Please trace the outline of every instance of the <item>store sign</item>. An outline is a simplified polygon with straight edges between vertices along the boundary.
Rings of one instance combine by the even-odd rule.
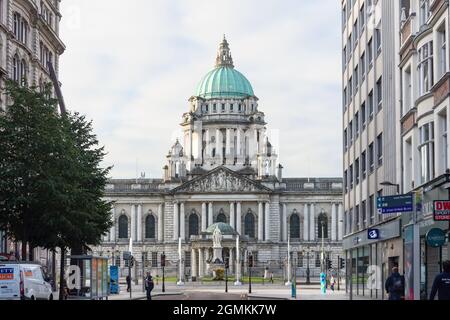
[[[376,240],[380,239],[380,230],[378,229],[368,229],[368,239],[371,240]]]
[[[434,201],[434,220],[437,221],[450,221],[450,201]]]
[[[434,228],[429,231],[426,235],[426,239],[428,246],[436,248],[441,247],[445,244],[446,236],[445,232],[442,230],[438,228]]]

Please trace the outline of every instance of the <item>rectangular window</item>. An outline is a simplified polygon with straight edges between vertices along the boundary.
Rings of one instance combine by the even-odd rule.
[[[428,182],[434,178],[434,167],[435,163],[434,154],[434,124],[435,123],[431,122],[426,124],[419,129],[420,135],[420,146],[419,144],[420,163],[421,183],[423,184]]]
[[[365,13],[366,15],[365,9],[365,5],[363,4],[360,10],[359,16],[360,18],[360,33],[362,34],[365,24]]]
[[[361,163],[362,179],[365,180],[366,178],[366,173],[367,175],[366,169],[367,171],[367,165],[366,160],[367,162],[366,155],[366,151],[364,151],[361,155]]]
[[[367,226],[367,222],[366,209],[366,201],[363,201],[361,205],[361,213],[362,223],[361,227],[364,228],[368,227]]]
[[[368,43],[367,52],[368,56],[368,60],[369,70],[372,68],[373,64],[373,42],[372,38],[371,38]]]
[[[347,65],[347,47],[345,46],[343,50],[343,57],[342,55],[343,61],[343,68],[344,70]]]
[[[344,88],[343,95],[343,106],[344,112],[346,111],[348,103],[347,98],[347,88]]]
[[[358,66],[355,67],[357,68],[355,68],[353,77],[354,81],[354,94],[356,95],[357,91],[358,93],[359,85],[359,80],[358,76],[359,76]]]
[[[379,112],[382,108],[383,93],[382,84],[382,77],[380,77],[376,84],[377,100],[377,112]]]
[[[369,167],[370,173],[373,173],[375,167],[374,166],[374,146],[372,142],[369,146],[368,153],[369,151]]]
[[[304,266],[303,259],[304,261],[303,253],[301,252],[297,252],[297,267],[301,268]]]
[[[403,74],[403,96],[404,94],[403,101],[404,101],[403,106],[403,113],[406,114],[412,107],[412,88],[411,73],[411,69],[410,67],[406,69],[405,70]]]
[[[348,6],[344,5],[342,11],[342,27],[344,30],[347,20],[347,7]]]
[[[361,130],[362,132],[365,128],[366,124],[366,106],[364,101],[363,104],[361,106]]]
[[[377,56],[381,53],[382,47],[382,36],[381,29],[377,29],[379,28],[375,29],[375,37],[377,49]]]
[[[366,75],[366,61],[365,52],[364,52],[361,57],[360,61],[361,71],[360,69],[361,75],[361,83],[364,82]]]
[[[383,137],[381,133],[377,138],[377,152],[378,164],[380,167],[383,163]]]
[[[158,266],[158,253],[156,252],[152,252],[151,259],[151,264],[153,268],[157,268]]]
[[[350,190],[352,190],[354,185],[354,177],[353,166],[352,164],[349,168],[349,178],[350,186]]]
[[[431,14],[430,10],[429,9],[430,5],[430,1],[428,0],[420,0],[420,26],[422,26],[426,24]]]
[[[359,185],[360,179],[360,166],[359,159],[356,159],[355,162],[355,181],[356,185]]]
[[[344,131],[344,150],[346,151],[348,147],[348,137],[347,135],[348,133],[346,128]]]
[[[346,194],[348,191],[348,173],[346,169],[344,172],[344,188]]]
[[[441,172],[445,172],[448,167],[448,148],[447,127],[448,129],[447,122],[447,115],[445,114],[443,115],[439,115],[440,126],[441,130],[441,160],[442,164],[441,168]]]
[[[353,143],[354,134],[353,133],[353,123],[354,122],[350,121],[348,129],[349,131],[349,145],[351,146]]]
[[[354,78],[350,77],[347,88],[348,90],[349,100],[349,104],[352,100],[353,96],[353,79]]]
[[[226,111],[226,105],[224,104],[222,104],[222,110],[221,108],[222,112],[224,112]]]
[[[350,59],[351,57],[353,52],[352,47],[353,49],[352,42],[352,36],[351,34],[348,38],[347,45],[347,52],[348,56],[347,58],[347,62],[351,60]]]
[[[191,251],[185,251],[185,267],[190,268],[191,266]]]
[[[349,227],[348,233],[352,233],[353,231],[353,209],[351,209],[349,210],[348,223],[348,229]]]
[[[369,209],[370,221],[370,225],[373,225],[375,222],[375,202],[374,195],[371,195],[369,198]]]
[[[355,115],[354,123],[355,127],[355,138],[356,140],[359,135],[359,113],[358,111]]]
[[[419,81],[419,92],[421,96],[429,92],[433,84],[433,41],[431,41],[421,47],[418,51],[418,55],[419,61],[418,65]]]
[[[368,96],[369,119],[369,123],[373,118],[374,110],[374,102],[373,91],[370,91],[369,95]]]
[[[358,25],[358,19],[356,19],[354,24],[353,27],[353,32],[352,30],[353,38],[353,48],[356,48],[358,41],[359,36]]]
[[[356,230],[360,230],[360,218],[359,214],[360,212],[359,208],[360,209],[359,205],[358,204],[355,208],[355,226]]]
[[[447,70],[446,45],[446,28],[444,23],[438,30],[437,39],[438,37],[438,55],[439,53],[438,62],[438,78],[440,78],[445,74]]]

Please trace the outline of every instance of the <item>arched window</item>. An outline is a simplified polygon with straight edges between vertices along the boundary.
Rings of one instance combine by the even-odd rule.
[[[247,237],[251,238],[255,238],[255,218],[252,212],[248,212],[245,217],[244,224],[244,232]]]
[[[328,219],[326,213],[323,212],[319,215],[318,220],[318,238],[328,238]]]
[[[192,213],[189,217],[189,225],[188,236],[190,237],[193,235],[199,235],[199,219],[197,215],[198,214]]]
[[[13,59],[13,79],[15,82],[19,82],[20,80],[20,60],[18,56],[16,54]]]
[[[22,59],[20,65],[20,83],[24,86],[28,85],[27,84],[27,65],[24,59]]]
[[[156,238],[155,234],[155,217],[151,214],[150,214],[146,217],[145,226],[145,238],[148,239],[154,239]]]
[[[295,239],[300,239],[300,219],[297,213],[293,213],[290,218],[290,238]]]
[[[126,215],[121,215],[119,218],[119,239],[128,239],[128,219]]]
[[[219,214],[216,219],[217,224],[218,223],[222,222],[223,223],[227,223],[227,218],[223,211],[221,210]]]

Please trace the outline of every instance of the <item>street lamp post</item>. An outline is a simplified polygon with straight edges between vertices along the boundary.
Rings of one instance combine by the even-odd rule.
[[[252,288],[251,284],[252,285],[251,281],[252,275],[253,260],[253,256],[251,253],[248,257],[249,261],[249,294],[253,293],[252,292]]]
[[[306,277],[306,284],[309,285],[310,283],[310,261],[309,257],[311,256],[309,256],[310,252],[309,249],[303,251],[306,253],[307,260]]]

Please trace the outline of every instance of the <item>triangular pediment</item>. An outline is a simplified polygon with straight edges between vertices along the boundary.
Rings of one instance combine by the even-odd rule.
[[[257,182],[247,178],[225,167],[219,167],[206,174],[196,178],[172,190],[173,193],[251,193],[270,193],[273,191]]]

